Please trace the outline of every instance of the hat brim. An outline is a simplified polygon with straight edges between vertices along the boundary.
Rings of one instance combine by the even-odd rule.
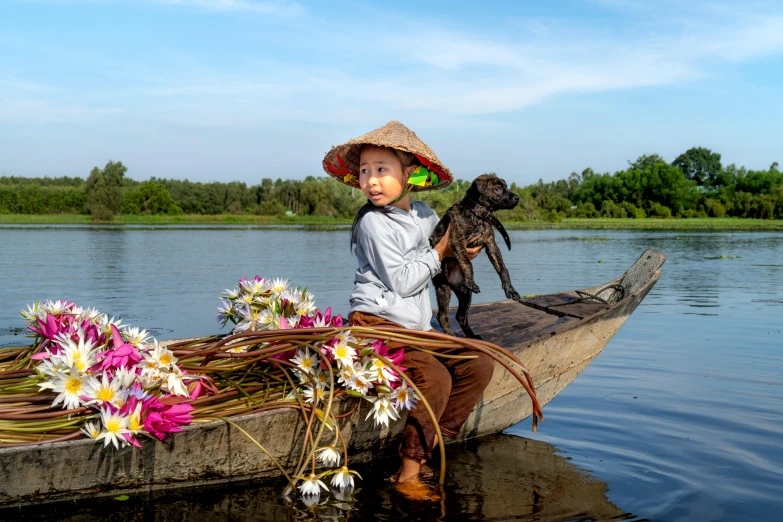
[[[361,148],[366,145],[371,145],[396,149],[414,154],[421,164],[438,175],[438,183],[426,186],[413,185],[412,190],[416,192],[443,188],[453,183],[453,176],[448,168],[444,166],[428,146],[421,141],[414,133],[398,122],[390,122],[384,126],[364,135],[332,148],[325,156],[322,164],[325,172],[342,183],[352,187],[359,188],[359,161]]]

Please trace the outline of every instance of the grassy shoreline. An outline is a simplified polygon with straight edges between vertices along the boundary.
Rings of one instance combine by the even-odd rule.
[[[225,214],[221,215],[183,215],[177,216],[159,215],[149,216],[127,215],[117,216],[109,222],[93,223],[88,215],[72,214],[28,215],[22,214],[0,214],[0,225],[96,225],[100,226],[143,225],[164,225],[168,226],[187,225],[243,225],[276,227],[277,226],[300,226],[322,228],[350,225],[350,219],[315,216],[305,216],[285,217]],[[649,219],[618,219],[598,218],[594,219],[575,218],[553,223],[532,221],[528,222],[504,222],[505,228],[518,230],[539,229],[594,229],[663,230],[756,231],[783,231],[783,220],[766,220],[735,218]]]

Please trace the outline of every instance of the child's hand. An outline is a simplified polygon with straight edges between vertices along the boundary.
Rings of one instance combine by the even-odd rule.
[[[465,251],[468,259],[474,259],[481,251],[483,249],[483,245],[479,245],[474,247],[466,247]],[[476,235],[471,238],[467,243],[468,245],[477,240],[482,236]]]
[[[438,253],[441,261],[442,260],[447,257],[454,257],[454,254],[448,244],[450,233],[450,229],[451,225],[449,224],[445,233],[439,242],[433,247]],[[483,248],[483,245],[472,247],[466,247],[465,250],[467,257],[472,260],[480,253]],[[481,237],[479,234],[475,236],[471,237],[467,244],[469,244],[477,240]]]

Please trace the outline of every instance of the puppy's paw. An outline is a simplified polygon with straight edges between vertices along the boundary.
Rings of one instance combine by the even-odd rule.
[[[505,290],[505,294],[508,299],[513,300],[518,302],[521,301],[521,297],[515,289],[511,288]]]
[[[475,282],[471,281],[465,281],[464,286],[472,292],[475,293],[480,293],[480,289],[478,285]]]

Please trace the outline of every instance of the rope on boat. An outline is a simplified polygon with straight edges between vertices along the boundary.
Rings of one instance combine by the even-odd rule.
[[[581,290],[576,290],[577,295],[581,297],[572,303],[595,301],[606,305],[611,304],[607,301],[599,296],[607,290],[615,290],[620,291],[621,295],[618,301],[623,299],[625,296],[625,287],[621,284],[611,284],[604,287],[594,294],[587,293]]]

